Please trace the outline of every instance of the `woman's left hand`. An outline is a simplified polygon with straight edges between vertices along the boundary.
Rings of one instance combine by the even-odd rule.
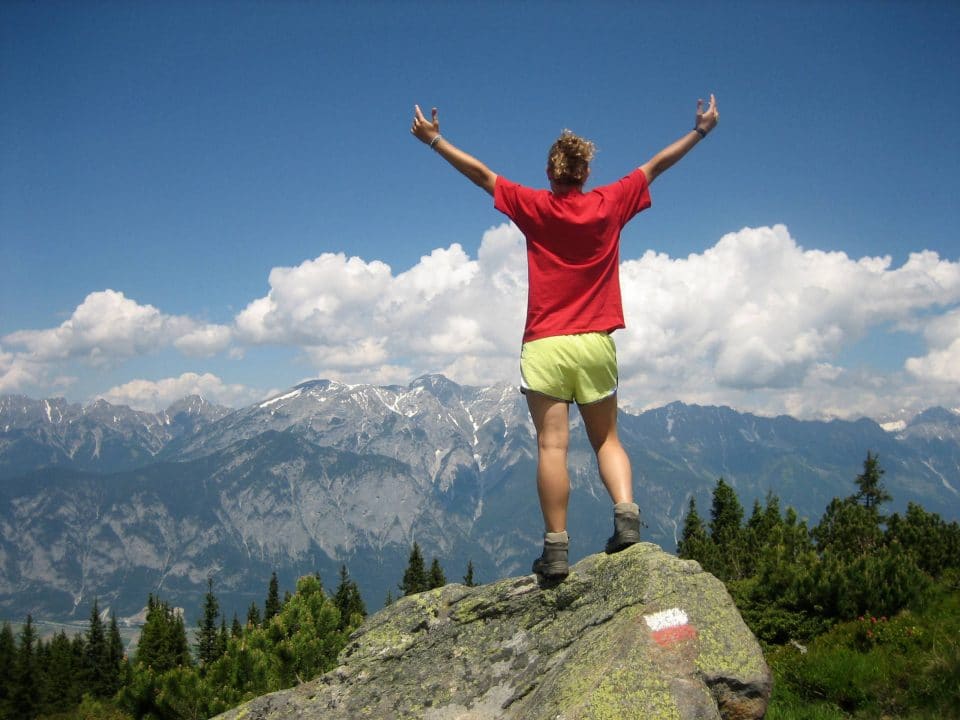
[[[428,120],[423,114],[418,104],[414,108],[414,118],[411,127],[411,133],[420,140],[426,144],[430,144],[440,133],[437,108],[432,108],[432,119]]]

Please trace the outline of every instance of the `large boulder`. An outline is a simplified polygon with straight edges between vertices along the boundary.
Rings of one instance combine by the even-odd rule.
[[[250,720],[339,719],[512,720],[742,719],[763,717],[771,690],[771,676],[758,644],[740,616],[722,583],[691,561],[683,561],[643,542],[613,556],[593,555],[576,564],[564,583],[546,585],[530,575],[472,588],[454,584],[422,594],[406,597],[368,619],[340,655],[340,667],[311,682],[257,699],[221,717]]]

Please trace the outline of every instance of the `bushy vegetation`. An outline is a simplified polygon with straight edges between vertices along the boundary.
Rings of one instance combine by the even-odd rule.
[[[249,699],[302,682],[333,668],[338,654],[367,613],[358,588],[342,566],[339,585],[332,597],[327,595],[318,576],[305,576],[298,581],[295,593],[280,601],[275,574],[271,579],[263,613],[254,602],[244,627],[235,615],[229,630],[210,581],[192,652],[182,614],[160,599],[150,596],[136,655],[132,662],[125,656],[115,618],[105,630],[95,602],[88,631],[69,640],[62,631],[48,642],[38,639],[30,616],[16,640],[8,623],[0,630],[0,718],[15,720],[78,720],[107,719],[189,720],[210,717]]]
[[[725,582],[746,621],[761,642],[776,679],[768,717],[772,720],[833,720],[843,718],[909,718],[918,720],[960,716],[960,526],[911,503],[904,514],[883,514],[889,500],[878,458],[869,452],[851,495],[831,501],[817,525],[810,529],[791,507],[783,511],[775,494],[755,503],[748,518],[733,488],[721,477],[714,490],[708,519],[702,518],[691,498],[678,551],[679,556],[696,560]],[[30,616],[16,636],[8,623],[0,627],[0,720],[189,720],[210,717],[257,696],[306,681],[334,667],[339,652],[367,614],[359,589],[343,565],[335,593],[327,594],[318,575],[301,577],[294,592],[281,597],[276,573],[271,577],[264,604],[252,603],[242,624],[235,613],[229,627],[210,580],[191,645],[181,612],[151,595],[135,658],[127,659],[115,617],[106,625],[95,601],[86,632],[69,639],[63,631],[46,640],[39,638]],[[404,596],[443,586],[447,579],[436,557],[428,567],[416,542],[397,590]],[[462,582],[476,584],[471,562]]]
[[[271,576],[264,605],[252,602],[243,625],[235,613],[228,628],[211,578],[191,646],[182,612],[150,594],[135,658],[127,659],[115,616],[105,628],[96,600],[92,607],[88,630],[69,639],[63,630],[48,641],[39,638],[30,616],[16,638],[9,622],[0,628],[0,720],[197,720],[213,716],[252,698],[310,680],[335,667],[338,654],[368,613],[357,584],[350,578],[346,566],[341,566],[338,588],[328,596],[318,575],[301,577],[294,592],[281,597],[276,572]],[[404,596],[446,585],[445,575],[437,558],[427,570],[419,547],[415,542],[399,589]],[[473,565],[469,562],[464,582],[473,585]]]
[[[691,499],[678,551],[681,557],[693,559],[725,582],[745,620],[763,644],[777,680],[768,718],[805,718],[957,717],[960,695],[960,527],[910,503],[905,514],[883,515],[883,505],[890,501],[877,455],[868,452],[853,495],[831,500],[817,526],[809,529],[790,507],[782,513],[777,496],[769,495],[764,506],[756,502],[747,521],[734,490],[721,477],[714,490],[709,524],[704,522]]]

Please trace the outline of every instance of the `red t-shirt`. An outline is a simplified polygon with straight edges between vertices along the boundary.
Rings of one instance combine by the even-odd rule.
[[[551,336],[593,332],[608,332],[625,327],[619,281],[619,242],[621,229],[634,215],[651,205],[647,179],[639,168],[620,180],[585,193],[575,189],[559,196],[548,190],[534,190],[497,176],[494,197],[495,207],[509,217],[525,235],[528,261],[528,307],[523,342]]]

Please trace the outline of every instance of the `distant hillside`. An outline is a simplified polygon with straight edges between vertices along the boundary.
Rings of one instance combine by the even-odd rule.
[[[439,557],[449,580],[460,579],[471,560],[479,582],[527,572],[540,540],[541,523],[534,484],[535,442],[523,399],[512,386],[466,387],[439,376],[425,376],[406,386],[345,385],[324,380],[303,384],[267,401],[231,412],[190,397],[157,415],[99,402],[87,407],[17,396],[0,397],[0,616],[19,621],[28,611],[45,618],[84,617],[94,597],[123,617],[137,613],[153,591],[194,613],[212,574],[225,611],[243,614],[252,599],[261,600],[273,569],[290,589],[298,575],[318,570],[330,586],[345,562],[373,610],[400,581],[412,541],[419,542],[427,558]],[[747,505],[771,492],[814,521],[833,496],[849,494],[868,450],[878,453],[896,509],[913,500],[951,520],[960,518],[960,415],[932,408],[893,434],[871,420],[814,422],[742,414],[728,408],[674,404],[638,415],[621,414],[621,434],[633,461],[636,492],[647,526],[645,537],[672,551],[691,495],[707,517],[716,478],[724,476]],[[610,509],[577,415],[573,412],[571,530],[573,560],[597,551],[610,531]]]

